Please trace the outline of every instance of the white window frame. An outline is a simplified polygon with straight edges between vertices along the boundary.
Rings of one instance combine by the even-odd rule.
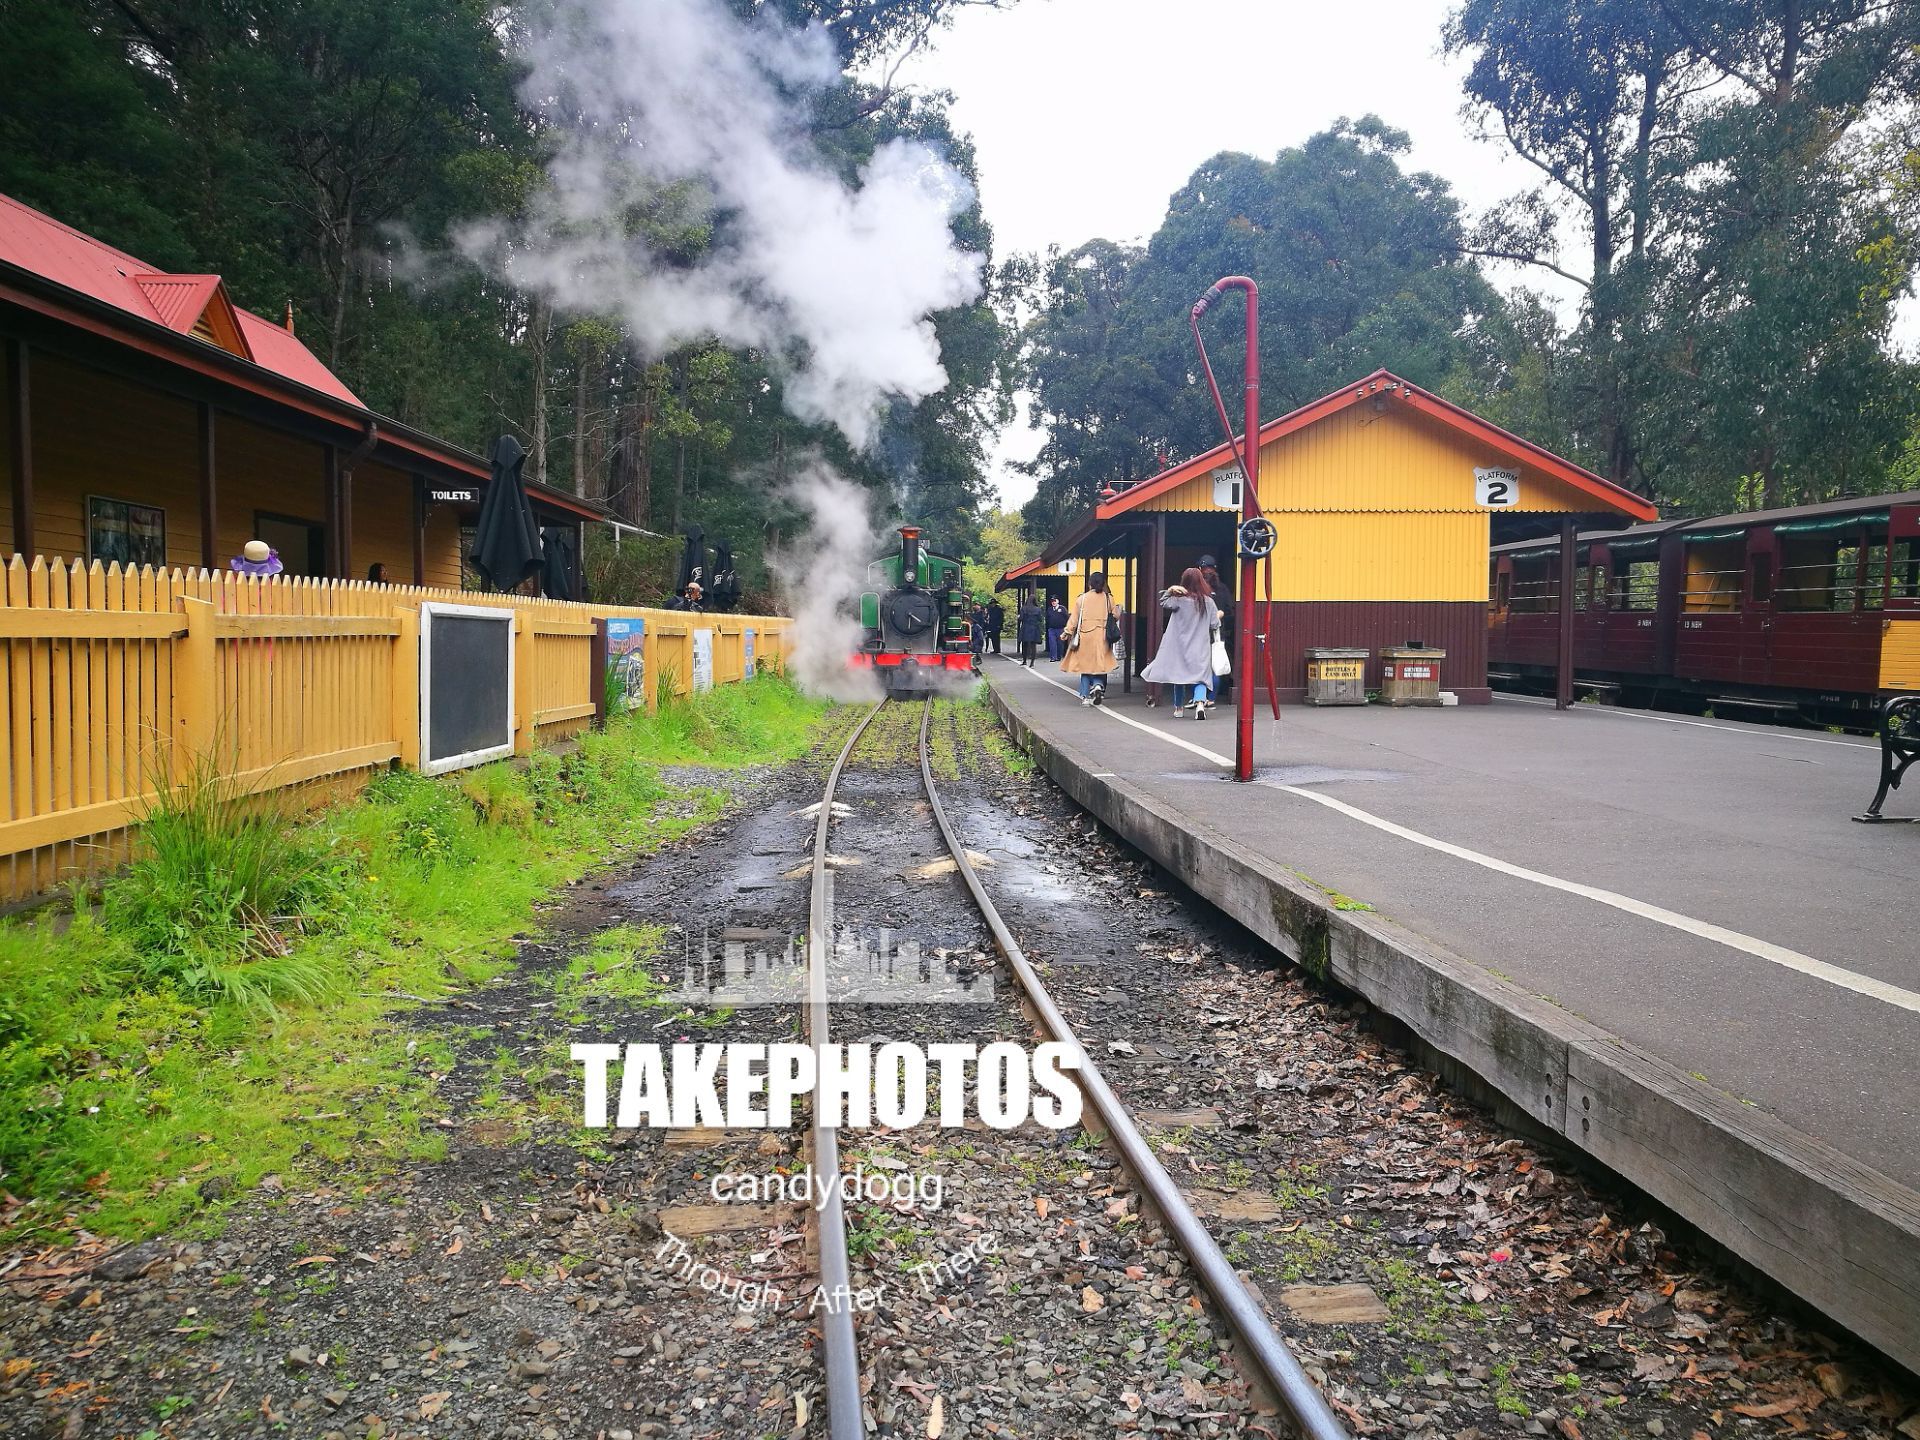
[[[514,754],[515,735],[516,653],[518,648],[514,641],[515,609],[508,607],[477,606],[425,601],[420,609],[420,646],[418,665],[420,692],[420,769],[423,774],[436,775],[471,767]],[[437,759],[431,758],[430,731],[432,712],[431,652],[433,620],[438,616],[492,620],[507,625],[508,655],[505,711],[507,740],[501,745]]]

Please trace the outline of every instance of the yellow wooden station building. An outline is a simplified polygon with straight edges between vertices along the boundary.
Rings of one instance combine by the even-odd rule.
[[[1311,647],[1356,647],[1369,651],[1368,684],[1379,683],[1379,650],[1412,644],[1445,651],[1444,686],[1467,704],[1491,700],[1486,675],[1488,556],[1492,544],[1568,531],[1572,526],[1657,519],[1652,503],[1383,369],[1260,427],[1259,500],[1277,531],[1270,595],[1262,586],[1252,620],[1270,655],[1278,698],[1297,701],[1305,694],[1305,651]],[[1111,492],[1090,512],[1056,536],[1036,560],[1005,577],[1010,584],[1027,583],[1068,561],[1083,561],[1081,572],[1103,568],[1135,617],[1136,654],[1143,662],[1158,642],[1160,615],[1154,596],[1205,556],[1214,556],[1234,603],[1240,595],[1234,550],[1243,478],[1224,444],[1123,491]]]

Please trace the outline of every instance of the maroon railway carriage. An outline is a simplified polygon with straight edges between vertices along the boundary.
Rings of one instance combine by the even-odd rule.
[[[1580,688],[1612,694],[1625,704],[1696,710],[1705,706],[1796,714],[1818,722],[1870,726],[1889,666],[1883,653],[1892,620],[1920,617],[1920,491],[1694,520],[1664,521],[1623,531],[1593,532],[1578,536],[1574,593],[1575,670]],[[1492,552],[1488,671],[1496,684],[1551,691],[1556,661],[1560,603],[1558,541],[1505,544]]]

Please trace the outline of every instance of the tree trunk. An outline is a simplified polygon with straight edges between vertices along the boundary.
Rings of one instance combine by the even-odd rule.
[[[589,490],[587,456],[588,430],[587,413],[589,362],[584,356],[576,357],[574,413],[573,488],[575,495],[587,496]]]
[[[549,410],[547,389],[550,330],[550,308],[546,299],[536,296],[532,302],[528,333],[528,345],[532,362],[532,401],[530,458],[533,481],[543,484],[548,481],[547,460],[549,433]]]
[[[329,319],[329,368],[337,370],[340,365],[348,305],[352,264],[353,226],[353,200],[350,192],[342,214],[337,224],[328,227],[333,233],[337,274],[332,306],[333,312]]]
[[[683,436],[677,440],[675,481],[671,530],[677,534],[682,532],[682,514],[685,495],[686,467],[686,442]]]

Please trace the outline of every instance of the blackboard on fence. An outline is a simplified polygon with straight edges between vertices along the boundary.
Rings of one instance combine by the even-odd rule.
[[[514,734],[514,653],[511,609],[428,603],[421,606],[420,651],[421,770],[437,775],[512,754]]]

